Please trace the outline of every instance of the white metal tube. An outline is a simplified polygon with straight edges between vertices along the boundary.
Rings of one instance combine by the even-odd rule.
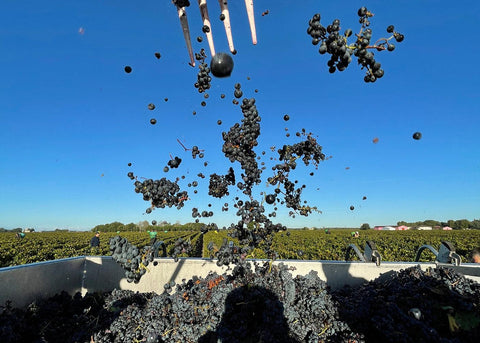
[[[227,0],[218,0],[220,5],[221,11],[221,12],[225,17],[224,21],[223,21],[227,38],[228,43],[230,52],[234,52],[235,51],[232,34],[231,28],[230,17],[229,13]]]
[[[257,44],[256,30],[255,23],[254,13],[253,0],[245,0],[245,3],[247,11],[250,27],[252,38],[252,42],[254,45]]]
[[[195,66],[195,61],[191,41],[189,27],[185,7],[181,7],[177,6],[176,5],[178,14],[182,28],[189,55],[190,59],[190,65]]]
[[[212,29],[209,17],[207,5],[207,1],[205,0],[198,0],[198,2],[204,26],[208,26],[210,28],[209,32],[206,32],[206,34],[208,42],[212,57],[215,55],[215,50],[213,40]]]

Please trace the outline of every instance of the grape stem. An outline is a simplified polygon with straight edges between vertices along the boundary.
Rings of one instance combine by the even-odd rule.
[[[320,336],[322,335],[329,329],[330,325],[330,324],[326,326],[322,331],[323,332],[321,332],[317,335]]]

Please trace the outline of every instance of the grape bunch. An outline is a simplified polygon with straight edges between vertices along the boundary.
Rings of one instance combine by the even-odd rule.
[[[189,0],[172,0],[173,4],[174,4],[179,7],[189,7],[190,5],[190,4]]]
[[[200,53],[196,53],[195,56],[196,60],[201,62],[199,65],[199,71],[197,75],[197,81],[194,85],[196,89],[197,88],[199,93],[202,93],[209,89],[210,89],[211,85],[210,83],[212,79],[210,75],[210,69],[208,65],[205,61],[206,57],[207,57],[204,49],[200,49]]]
[[[229,185],[235,185],[235,176],[233,168],[230,167],[228,173],[225,175],[218,175],[215,173],[210,175],[209,190],[208,194],[212,196],[217,198],[221,198],[226,195],[229,195],[228,188]]]
[[[305,165],[308,166],[312,161],[316,167],[321,161],[325,160],[325,154],[322,153],[322,148],[317,142],[315,138],[314,139],[310,133],[306,140],[292,145],[284,145],[280,150],[279,148],[277,152],[279,156],[279,161],[284,161],[284,163],[276,165],[273,169],[281,170],[287,173],[292,169],[296,169],[296,160],[301,158]]]
[[[297,213],[306,217],[314,211],[319,212],[316,206],[311,207],[301,203],[301,192],[305,188],[305,184],[295,189],[295,182],[289,181],[289,173],[297,167],[296,160],[301,158],[307,167],[312,162],[317,168],[321,160],[325,160],[325,156],[322,152],[322,148],[311,134],[307,134],[304,141],[291,145],[285,145],[280,149],[277,150],[278,156],[278,160],[284,162],[273,166],[274,176],[267,178],[268,185],[277,185],[275,191],[275,195],[269,195],[266,199],[267,204],[272,204],[275,200],[276,195],[283,193],[285,200],[281,202],[294,211],[289,213],[292,217]],[[279,188],[283,185],[284,191]],[[302,136],[299,132],[296,136]],[[275,212],[271,214],[275,216]]]
[[[312,44],[317,46],[320,42],[319,53],[323,55],[327,53],[330,55],[330,59],[327,63],[330,73],[334,73],[337,70],[341,72],[345,70],[352,61],[352,56],[357,57],[357,61],[361,68],[366,70],[366,74],[364,78],[364,82],[373,82],[384,76],[384,71],[381,67],[381,64],[375,60],[375,55],[371,50],[384,51],[382,50],[394,51],[395,45],[390,41],[394,39],[398,42],[404,41],[404,35],[396,31],[393,25],[387,26],[387,32],[392,35],[388,38],[380,38],[371,45],[372,33],[370,26],[370,18],[374,15],[366,7],[362,7],[358,10],[359,22],[361,26],[359,33],[355,34],[356,40],[354,43],[348,43],[348,38],[353,35],[353,31],[348,29],[341,33],[340,20],[336,19],[329,25],[325,28],[320,22],[321,17],[319,13],[315,14],[309,22],[309,26],[307,32],[312,38]]]
[[[195,159],[196,159],[197,155],[199,158],[203,158],[204,157],[204,153],[200,151],[201,150],[197,147],[199,146],[193,146],[191,150],[192,150],[192,158]]]
[[[244,191],[245,195],[251,195],[251,190],[253,185],[260,183],[260,179],[261,171],[258,167],[256,159],[257,156],[253,148],[258,145],[257,139],[260,134],[260,125],[259,123],[261,119],[256,108],[254,98],[248,99],[244,97],[241,107],[243,115],[242,124],[236,123],[230,128],[229,132],[222,132],[223,143],[222,151],[231,162],[239,162],[244,172],[242,175],[242,182],[237,183],[238,188]]]
[[[212,212],[214,211],[208,211],[204,210],[201,212],[199,212],[198,208],[194,207],[193,209],[192,207],[192,217],[195,218],[199,217],[198,218],[202,217],[206,218],[208,217],[212,217],[214,213]],[[194,221],[198,223],[200,221],[197,219]]]
[[[137,248],[136,246],[128,242],[128,240],[119,236],[110,238],[109,242],[113,260],[119,264],[125,270],[125,274],[128,282],[138,283],[147,270],[147,266],[154,260],[154,252],[150,246],[146,246],[142,249]]]
[[[178,168],[180,164],[182,161],[182,159],[176,156],[173,159],[169,160],[168,165],[171,168]]]
[[[165,178],[158,179],[160,180],[147,179],[142,182],[137,179],[134,184],[136,193],[142,193],[145,201],[151,202],[152,207],[147,208],[146,213],[151,213],[153,208],[175,207],[180,210],[184,206],[184,202],[188,199],[188,193],[185,191],[180,191],[180,187],[178,186],[177,182],[173,182]],[[131,171],[127,174],[131,179],[135,177]]]
[[[187,254],[191,252],[193,248],[192,247],[191,242],[183,239],[184,238],[180,238],[175,241],[175,244],[173,248],[173,252],[171,256],[173,257],[175,262],[179,262],[179,255],[183,254]]]
[[[218,228],[217,224],[213,223],[209,223],[211,224],[204,225],[200,228],[202,234],[206,234],[209,231],[214,231],[218,230]]]

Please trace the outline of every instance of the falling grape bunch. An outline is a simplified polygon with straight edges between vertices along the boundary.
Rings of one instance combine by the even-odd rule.
[[[309,22],[309,26],[307,32],[312,38],[312,45],[320,45],[318,52],[322,55],[327,53],[331,55],[330,59],[327,63],[330,73],[334,73],[336,70],[343,71],[349,66],[352,61],[353,57],[357,57],[358,63],[362,69],[366,69],[365,82],[374,82],[378,79],[384,77],[384,71],[381,67],[381,64],[375,60],[375,56],[373,50],[382,51],[386,50],[392,52],[395,48],[392,39],[399,43],[404,40],[404,35],[396,31],[394,25],[389,25],[386,30],[391,36],[387,38],[380,38],[371,45],[372,33],[370,26],[370,18],[375,15],[365,7],[361,7],[358,11],[359,21],[361,27],[358,34],[355,34],[356,41],[352,43],[348,43],[348,38],[354,35],[352,29],[347,29],[341,34],[340,20],[336,19],[329,25],[326,28],[320,24],[321,16],[317,12]]]

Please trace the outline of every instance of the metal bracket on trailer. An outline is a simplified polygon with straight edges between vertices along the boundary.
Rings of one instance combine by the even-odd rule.
[[[415,258],[415,262],[418,262],[423,251],[426,249],[430,250],[436,257],[435,261],[441,263],[452,264],[458,267],[461,263],[461,258],[455,251],[454,245],[451,243],[446,241],[442,241],[440,247],[439,252],[430,245],[422,245],[418,250]]]
[[[352,249],[357,256],[362,262],[369,263],[375,263],[378,267],[381,262],[381,256],[377,249],[376,244],[372,241],[367,241],[365,247],[363,255],[359,248],[353,243],[348,246],[346,252],[346,256],[345,260],[349,262]]]

